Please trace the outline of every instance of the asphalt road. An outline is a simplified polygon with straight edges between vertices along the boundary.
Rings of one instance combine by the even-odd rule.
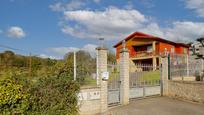
[[[152,98],[149,98],[145,99],[135,100],[131,101],[129,105],[123,106],[115,107],[111,109],[106,113],[103,115],[204,115],[204,104],[200,104],[188,102],[178,100],[169,98],[167,97],[156,97]]]

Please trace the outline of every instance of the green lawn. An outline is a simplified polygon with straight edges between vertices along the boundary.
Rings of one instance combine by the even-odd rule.
[[[151,81],[160,80],[160,70],[156,70],[158,71],[146,71],[141,74],[143,75],[139,77],[143,80],[141,81]],[[110,73],[109,74],[109,80],[108,81],[110,82],[114,80],[115,82],[115,80],[119,80],[119,76],[120,78],[119,73],[120,72],[112,72]],[[91,78],[92,77],[85,77],[84,84],[82,85],[88,85],[93,86],[91,85],[96,85],[96,80]],[[135,74],[137,74],[136,72]]]
[[[156,70],[158,71],[146,71],[142,72],[142,75],[140,72],[141,76],[139,76],[142,80],[147,81],[161,80],[160,79],[160,70]],[[120,77],[119,74],[119,72],[112,72],[111,74],[110,72],[109,81],[112,81],[114,79],[119,79],[116,77]],[[135,74],[137,74],[136,72]],[[139,75],[139,72],[138,73]]]
[[[143,80],[147,81],[156,80],[160,80],[160,72],[158,69],[157,71],[153,71],[145,72],[144,75],[142,75]]]
[[[84,84],[82,85],[90,85],[91,86],[96,85],[96,80],[91,78],[92,77],[85,77]]]

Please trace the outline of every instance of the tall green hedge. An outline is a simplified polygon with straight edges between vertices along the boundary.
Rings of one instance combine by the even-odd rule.
[[[38,81],[32,88],[30,91],[30,93],[32,96],[32,101],[33,99],[32,106],[33,111],[38,113],[47,114],[51,114],[55,115],[60,114],[65,114],[76,115],[78,111],[77,102],[77,95],[79,91],[79,87],[78,83],[75,82],[66,77],[52,77],[48,78],[43,78]]]
[[[77,95],[79,91],[80,88],[78,83],[74,81],[68,76],[56,76],[58,77],[53,77],[41,78],[34,82],[31,80],[27,80],[20,78],[16,78],[0,80],[0,114],[33,114],[52,115],[75,115],[78,113],[77,98],[78,100]]]
[[[9,79],[5,79],[7,80],[1,80],[0,83],[0,112],[3,114],[20,114],[24,113],[29,110],[30,102],[29,103],[30,94],[26,92],[23,91],[23,86],[15,83],[15,82]]]

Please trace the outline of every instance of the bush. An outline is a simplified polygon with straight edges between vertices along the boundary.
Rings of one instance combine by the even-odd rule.
[[[35,81],[27,79],[23,77],[20,77],[14,76],[8,79],[0,80],[0,114],[39,114],[52,115],[52,114],[56,115],[60,114],[61,115],[66,114],[70,115],[74,115],[78,114],[78,98],[77,96],[80,89],[79,84],[71,79],[71,77],[60,75],[59,76],[53,77],[42,78],[38,79]]]
[[[48,74],[39,76],[37,77],[29,77],[25,74],[21,74],[23,73],[15,70],[18,68],[7,69],[9,68],[5,69],[11,74],[5,74],[5,76],[0,78],[0,114],[43,114],[51,115],[62,114],[74,115],[78,114],[78,98],[77,96],[80,89],[79,83],[75,81],[73,81],[72,73],[73,69],[71,69],[66,65],[62,63],[58,63],[60,64],[56,64],[56,68],[53,68],[53,69],[48,76]],[[46,73],[48,73],[47,70]]]
[[[24,91],[23,90],[23,86],[15,83],[15,82],[9,79],[3,79],[5,80],[0,80],[0,110],[2,114],[22,114],[29,110],[30,105],[29,101],[30,95]]]
[[[79,84],[74,81],[71,80],[70,77],[66,77],[58,76],[59,77],[55,77],[43,78],[39,79],[30,91],[30,92],[32,96],[32,113],[51,114],[64,114],[75,115],[78,113],[78,109],[77,105],[78,105],[77,101],[78,99],[77,95],[79,91]]]

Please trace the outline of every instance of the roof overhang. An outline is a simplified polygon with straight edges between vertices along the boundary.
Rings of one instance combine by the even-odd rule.
[[[131,34],[123,40],[127,41],[131,39],[136,38],[150,39],[156,41],[164,42],[167,43],[172,44],[178,46],[182,46],[187,48],[191,47],[189,45],[182,43],[178,43],[174,42],[164,39],[162,39],[162,38],[150,35],[140,32],[135,32]],[[121,39],[121,41],[117,43],[117,44],[113,46],[115,48],[122,44],[123,39],[122,41]]]

